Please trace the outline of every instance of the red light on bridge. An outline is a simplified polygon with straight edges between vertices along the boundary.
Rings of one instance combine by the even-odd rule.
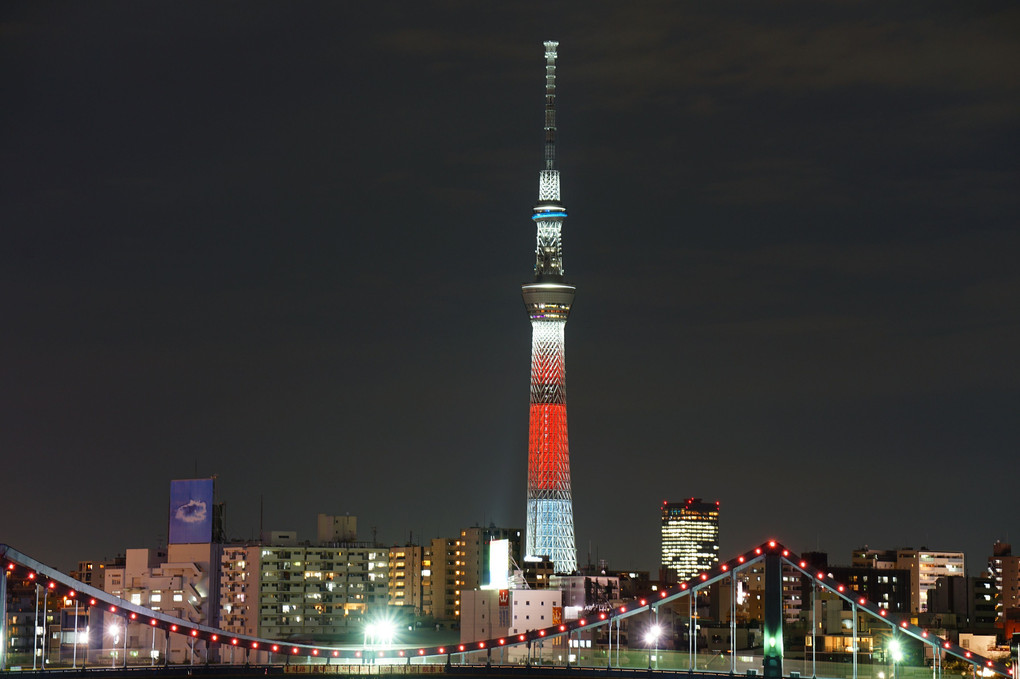
[[[806,561],[802,560],[799,563],[800,568],[806,568],[807,564]]]
[[[885,617],[887,616],[887,612],[885,609],[881,609],[879,613],[881,615],[879,616]]]
[[[524,634],[520,634],[522,635],[519,635],[519,641],[525,641],[526,638]]]
[[[236,646],[237,645],[239,644],[239,640],[236,638],[232,638],[230,642],[231,644]]]
[[[745,559],[742,555],[738,557],[738,562],[740,563],[744,563]]]
[[[862,606],[866,604],[866,599],[862,597],[858,600],[859,605],[863,605]]]
[[[334,650],[332,653],[333,658],[334,657],[338,657],[339,655],[339,651]]]
[[[362,652],[360,651],[356,651],[355,653],[355,657],[360,658],[362,657]]]
[[[96,605],[97,601],[93,598],[89,600],[89,605],[91,606]]]
[[[625,613],[627,610],[626,606],[622,606],[620,609],[620,613]]]
[[[117,610],[115,606],[111,605],[108,610],[112,613],[117,611],[115,610]]]
[[[770,540],[768,543],[769,548],[771,549],[775,548],[777,543],[776,542],[775,540]]]
[[[441,654],[442,654],[445,652],[445,648],[443,647],[439,647],[438,649],[438,653]]]
[[[274,645],[270,648],[273,652],[277,652],[279,650],[279,646],[278,645]]]
[[[820,580],[824,579],[825,578],[825,574],[824,572],[820,572],[817,574],[817,578]]]
[[[645,599],[641,599],[639,603],[640,603],[641,606],[643,606],[647,605],[647,601]]]
[[[399,649],[398,654],[400,657],[404,657],[405,656],[405,652],[404,650],[400,650]],[[336,653],[338,652],[334,651],[334,655],[338,654]]]
[[[972,657],[972,653],[970,651],[966,651],[965,653],[965,657],[967,658],[971,658]]]
[[[36,574],[31,572],[26,577],[30,580],[35,580],[36,576]]]
[[[170,630],[173,632],[177,632],[178,628],[178,627],[176,624],[172,624]]]
[[[9,563],[7,567],[8,570],[10,571],[14,571],[15,569],[15,564],[13,563]]]
[[[218,641],[218,635],[214,634],[212,636],[211,634],[210,640],[214,642]]]
[[[318,656],[318,649],[313,649],[312,651],[312,655],[314,656]]]
[[[196,630],[191,630],[190,634],[191,634],[192,637],[197,637],[198,635],[198,631]]]
[[[841,584],[837,586],[837,591],[842,593],[843,592],[845,591],[845,586]]]
[[[291,651],[293,655],[294,654],[297,654],[299,651],[300,650],[296,647],[292,647]]]
[[[155,626],[158,624],[156,619],[152,618],[154,619],[150,619],[149,623],[151,626]]]
[[[133,612],[129,616],[131,620],[136,620],[137,618],[137,614]]]
[[[601,620],[605,620],[607,616],[606,615],[605,613],[600,613],[599,615],[599,619]]]
[[[908,627],[908,623],[905,619],[904,621],[901,621],[900,625],[902,628],[906,628]]]
[[[544,629],[539,631],[539,636],[545,637],[544,636],[546,635],[546,631]]]
[[[687,589],[687,585],[686,583],[682,583],[680,586],[681,591],[682,590],[686,590]]]
[[[76,594],[75,590],[71,589],[73,590],[69,590],[67,595],[69,598],[73,598],[76,597],[77,592]]]
[[[944,648],[946,649],[950,649],[951,647],[950,641],[949,643],[948,641],[944,643]]]
[[[498,644],[502,646],[503,645],[505,645],[506,641],[503,637],[498,640]]]
[[[577,622],[579,622],[579,626],[584,626],[587,624],[585,619],[581,619]]]
[[[258,642],[254,642],[254,640],[251,645],[251,648],[256,649],[260,646],[259,645]]]
[[[418,655],[422,656],[425,654],[425,650],[423,649],[419,649],[418,651]]]
[[[48,589],[52,590],[56,588],[56,583],[52,581],[50,581],[47,585]]]
[[[479,641],[478,646],[480,649],[484,649],[485,647],[485,642],[480,642]]]
[[[987,661],[986,662],[986,666],[991,667],[993,666],[993,661],[989,660]]]
[[[566,631],[566,626],[561,624],[559,627],[559,631],[564,632],[562,631]]]
[[[728,571],[728,564],[724,564],[721,566],[721,570],[725,572],[726,571]],[[664,596],[666,595],[664,594],[663,594]]]
[[[700,575],[700,577],[702,581],[706,581],[708,579],[708,575],[704,573]]]
[[[760,547],[755,549],[755,553],[756,555],[760,555],[762,554],[762,550]]]
[[[789,550],[784,549],[782,553],[783,558],[784,557],[788,557],[790,553],[789,554]]]
[[[465,650],[465,646],[463,645],[459,645],[458,648],[459,651],[463,651]]]

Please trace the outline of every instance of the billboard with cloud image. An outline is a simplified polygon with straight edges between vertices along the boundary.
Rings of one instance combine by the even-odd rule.
[[[213,523],[214,479],[173,480],[171,484],[170,501],[169,544],[211,543]]]

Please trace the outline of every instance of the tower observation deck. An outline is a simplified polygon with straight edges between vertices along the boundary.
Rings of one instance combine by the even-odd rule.
[[[526,538],[526,557],[550,557],[558,574],[576,571],[576,551],[572,505],[566,409],[564,330],[573,302],[575,287],[564,282],[561,230],[567,213],[561,201],[559,175],[555,162],[556,112],[555,105],[557,42],[548,40],[544,43],[546,63],[545,144],[544,165],[539,177],[539,197],[532,218],[537,228],[536,258],[533,282],[522,284],[522,293],[533,329],[531,375]]]

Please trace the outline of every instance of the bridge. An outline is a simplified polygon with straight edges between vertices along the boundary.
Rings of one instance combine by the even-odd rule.
[[[558,667],[577,675],[600,669],[602,673],[640,668],[650,672],[700,674],[761,674],[768,679],[805,676],[843,679],[938,679],[963,669],[974,677],[1014,677],[1014,667],[984,656],[912,623],[908,617],[895,617],[879,604],[857,595],[850,587],[819,571],[775,540],[769,540],[682,583],[630,600],[606,611],[523,633],[438,646],[339,647],[287,642],[238,634],[184,620],[129,602],[78,581],[6,545],[0,543],[0,565],[8,575],[0,580],[0,671],[8,669],[6,653],[8,610],[7,579],[35,581],[39,590],[75,600],[82,606],[152,628],[152,650],[159,633],[167,650],[171,635],[180,635],[189,641],[193,663],[196,643],[219,651],[232,664],[280,664],[293,671],[338,671],[345,666],[353,674],[365,667],[428,665],[453,673],[472,665],[484,666],[487,673],[515,672],[517,666],[545,671]],[[737,648],[736,586],[730,586],[728,653],[701,654],[693,634],[688,634],[687,652],[660,650],[651,638],[645,645],[622,642],[621,623],[637,616],[651,629],[662,611],[681,611],[686,602],[688,627],[697,627],[696,596],[712,585],[729,580],[732,585],[742,571],[759,564],[764,567],[763,646],[755,653]],[[852,613],[848,663],[819,660],[815,606],[811,605],[811,635],[804,639],[804,650],[797,659],[784,651],[783,570],[811,579],[812,604],[817,592],[828,592]],[[873,655],[861,649],[861,618],[888,635],[890,652],[876,664]],[[909,644],[921,651],[921,662],[911,665],[899,649]],[[595,635],[608,639],[607,648],[596,650]],[[127,637],[125,633],[123,662],[127,662]],[[549,658],[546,648],[561,649]]]

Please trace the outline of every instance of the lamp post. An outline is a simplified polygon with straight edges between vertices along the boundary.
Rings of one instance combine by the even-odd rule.
[[[113,636],[113,646],[111,652],[111,668],[116,669],[116,646],[120,639],[119,636],[119,628],[117,625],[113,625],[109,630],[109,634]]]
[[[654,647],[656,658],[656,668],[657,666],[657,643],[658,639],[661,634],[661,628],[657,623],[655,623],[650,625],[646,633],[645,638],[646,643],[649,647],[648,665],[648,669],[652,669],[652,648]]]

